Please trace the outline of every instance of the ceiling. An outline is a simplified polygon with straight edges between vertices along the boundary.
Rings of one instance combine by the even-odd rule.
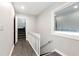
[[[54,14],[58,15],[65,15],[70,14],[76,12],[78,13],[79,9],[79,2],[78,2],[76,3],[75,3],[71,5],[70,6],[58,11]],[[76,5],[76,9],[75,7]]]
[[[33,15],[37,15],[41,13],[41,12],[47,8],[52,5],[55,6],[53,5],[57,4],[57,2],[14,2],[12,3],[14,7],[16,13],[24,14]],[[24,9],[21,8],[23,5]]]

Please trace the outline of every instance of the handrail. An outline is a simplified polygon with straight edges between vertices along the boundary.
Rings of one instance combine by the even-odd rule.
[[[34,36],[35,37],[39,38],[40,40],[40,34],[33,32],[27,32],[30,34]]]

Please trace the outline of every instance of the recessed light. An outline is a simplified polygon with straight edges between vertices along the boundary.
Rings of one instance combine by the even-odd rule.
[[[75,4],[74,8],[78,8],[77,4],[76,6]]]
[[[24,6],[21,6],[21,9],[24,9]]]

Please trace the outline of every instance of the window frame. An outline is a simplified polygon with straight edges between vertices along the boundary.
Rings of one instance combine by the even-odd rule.
[[[67,3],[66,3],[62,6],[58,8],[54,11],[54,31],[55,31],[59,32],[57,31],[62,32],[72,32],[70,31],[63,31],[57,30],[57,22],[55,13],[68,7],[78,2],[69,2]],[[73,33],[75,33],[74,31]]]

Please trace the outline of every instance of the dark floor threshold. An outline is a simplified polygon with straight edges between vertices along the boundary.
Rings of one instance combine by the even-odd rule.
[[[39,55],[41,56],[62,56],[62,55],[55,51],[54,52],[50,52]]]
[[[47,54],[51,52],[46,52],[48,53],[41,54],[40,56],[46,55]]]

